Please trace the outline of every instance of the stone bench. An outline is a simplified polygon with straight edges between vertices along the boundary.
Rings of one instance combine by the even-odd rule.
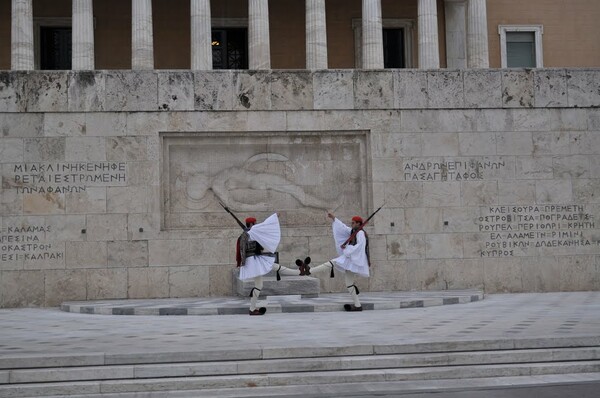
[[[275,273],[269,273],[264,277],[263,288],[261,292],[261,299],[268,296],[287,295],[299,295],[303,298],[311,298],[318,297],[320,292],[320,282],[318,278],[303,276],[282,276],[280,281],[276,280]],[[244,281],[239,278],[239,269],[233,269],[233,283],[235,292],[240,296],[248,297],[254,285],[253,280]]]

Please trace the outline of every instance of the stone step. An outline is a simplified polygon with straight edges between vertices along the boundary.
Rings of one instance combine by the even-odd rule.
[[[94,352],[78,354],[36,354],[4,355],[0,357],[0,371],[14,369],[124,365],[159,364],[197,362],[240,361],[275,359],[357,356],[366,356],[398,354],[422,354],[513,350],[556,349],[567,348],[571,349],[600,347],[600,337],[592,336],[537,338],[521,338],[499,339],[427,342],[394,344],[303,347],[273,347],[249,348],[241,350],[182,351],[134,352]]]
[[[507,377],[575,373],[600,373],[600,360],[591,361],[544,363],[452,366],[432,367],[369,369],[365,370],[347,370],[243,375],[160,378],[129,380],[114,380],[79,382],[16,384],[0,386],[0,397],[26,397],[60,395],[65,396],[81,394],[107,394],[137,392],[141,393],[224,388],[239,388],[277,386],[329,384],[348,383],[370,383],[415,380],[432,380],[495,377]]]
[[[440,353],[375,355],[255,360],[237,361],[171,363],[139,365],[115,365],[72,367],[66,368],[62,367],[31,369],[14,369],[0,372],[4,377],[0,379],[1,384],[104,380],[174,377],[213,376],[292,372],[350,370],[357,370],[385,368],[435,367],[454,365],[483,365],[513,363],[542,363],[576,361],[600,359],[600,347],[584,348],[542,349]]]
[[[402,395],[415,394],[454,393],[465,390],[474,391],[502,389],[561,386],[586,383],[598,384],[600,380],[600,373],[577,373],[570,374],[503,377],[425,380],[395,381],[372,383],[348,383],[305,385],[277,386],[267,387],[211,389],[176,391],[143,392],[143,398],[188,398],[192,397],[221,398],[238,398],[295,397],[304,398],[308,396],[317,397],[368,396],[396,396],[401,391]],[[72,395],[68,398],[141,398],[139,393],[132,392],[128,393],[115,393]],[[53,395],[46,398],[64,398],[64,396]]]

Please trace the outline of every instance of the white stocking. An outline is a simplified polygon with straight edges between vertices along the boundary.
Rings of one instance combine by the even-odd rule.
[[[296,276],[300,275],[300,270],[298,269],[293,269],[282,266],[277,263],[273,263],[272,271],[279,271],[281,275],[292,276]]]
[[[250,306],[250,311],[254,311],[256,308],[257,301],[261,291],[263,287],[263,276],[259,276],[254,278],[254,282],[255,288],[252,290],[252,294]]]
[[[354,284],[354,273],[350,272],[351,271],[347,271],[344,273],[345,277],[345,281],[348,291],[351,295],[352,298],[354,302],[354,306],[357,307],[361,307],[361,304],[358,298],[357,289],[355,285]]]
[[[320,265],[314,267],[310,267],[310,273],[313,274],[317,274],[321,273],[330,272],[333,267],[332,261],[328,261]]]

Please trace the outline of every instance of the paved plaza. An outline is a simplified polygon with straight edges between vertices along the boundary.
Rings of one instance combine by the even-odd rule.
[[[197,316],[116,316],[67,313],[57,309],[0,309],[0,362],[7,357],[26,355],[97,353],[116,354],[154,352],[187,352],[213,350],[240,350],[257,348],[323,346],[408,344],[426,342],[447,342],[471,340],[506,340],[543,338],[574,339],[578,337],[596,337],[600,345],[600,292],[574,292],[576,293],[512,294],[487,295],[483,300],[466,304],[370,311],[358,313],[332,312],[268,313],[260,318],[243,315]]]

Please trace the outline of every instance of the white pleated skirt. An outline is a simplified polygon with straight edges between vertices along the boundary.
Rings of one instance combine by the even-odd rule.
[[[272,270],[275,259],[275,257],[258,255],[246,258],[245,265],[240,267],[240,279],[245,280],[250,279],[267,274]]]

